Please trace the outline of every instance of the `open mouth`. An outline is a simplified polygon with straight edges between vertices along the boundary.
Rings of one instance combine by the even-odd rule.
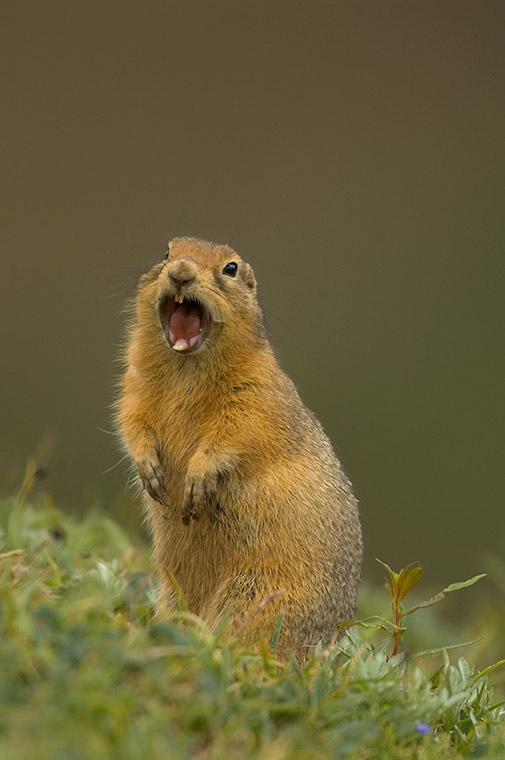
[[[190,298],[183,298],[180,303],[172,296],[166,296],[161,300],[159,309],[160,319],[168,343],[176,352],[187,353],[197,350],[207,337],[211,322],[210,315],[200,302]]]

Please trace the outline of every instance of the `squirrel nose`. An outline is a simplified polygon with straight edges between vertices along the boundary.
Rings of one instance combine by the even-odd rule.
[[[195,277],[192,275],[174,275],[170,273],[169,278],[170,282],[176,287],[182,287],[194,281]]]
[[[190,266],[182,261],[180,262],[176,262],[168,274],[169,281],[175,288],[180,288],[191,283],[196,279],[196,275]]]

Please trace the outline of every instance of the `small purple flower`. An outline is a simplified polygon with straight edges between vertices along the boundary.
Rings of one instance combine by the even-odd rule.
[[[433,731],[432,727],[420,721],[416,721],[416,730],[419,734],[423,735],[427,735],[432,733]]]

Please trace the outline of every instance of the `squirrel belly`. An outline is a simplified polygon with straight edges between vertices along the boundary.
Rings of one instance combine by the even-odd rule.
[[[231,248],[190,238],[173,239],[166,259],[141,278],[124,358],[125,366],[117,408],[117,424],[145,492],[145,503],[160,585],[160,608],[170,611],[177,602],[177,585],[182,590],[190,610],[204,617],[214,627],[226,613],[230,632],[250,639],[271,634],[281,613],[283,617],[278,653],[292,652],[303,661],[320,640],[326,646],[337,633],[339,621],[352,619],[362,560],[362,545],[357,503],[350,484],[319,422],[303,404],[293,383],[278,366],[264,329],[253,270]]]

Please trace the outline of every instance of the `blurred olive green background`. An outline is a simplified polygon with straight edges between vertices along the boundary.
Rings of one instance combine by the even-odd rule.
[[[261,1],[28,2],[3,0],[0,10],[2,98],[1,185],[1,366],[0,481],[3,492],[15,489],[30,454],[49,467],[44,487],[70,509],[82,509],[96,498],[131,525],[137,520],[138,503],[126,487],[127,468],[111,435],[110,411],[127,299],[133,295],[138,275],[163,257],[169,237],[183,233],[232,244],[255,268],[268,327],[280,360],[331,437],[360,498],[369,571],[376,555],[397,567],[416,558],[428,567],[430,581],[460,580],[482,569],[482,556],[504,548],[505,361],[504,352],[505,5],[502,0],[390,2]]]

